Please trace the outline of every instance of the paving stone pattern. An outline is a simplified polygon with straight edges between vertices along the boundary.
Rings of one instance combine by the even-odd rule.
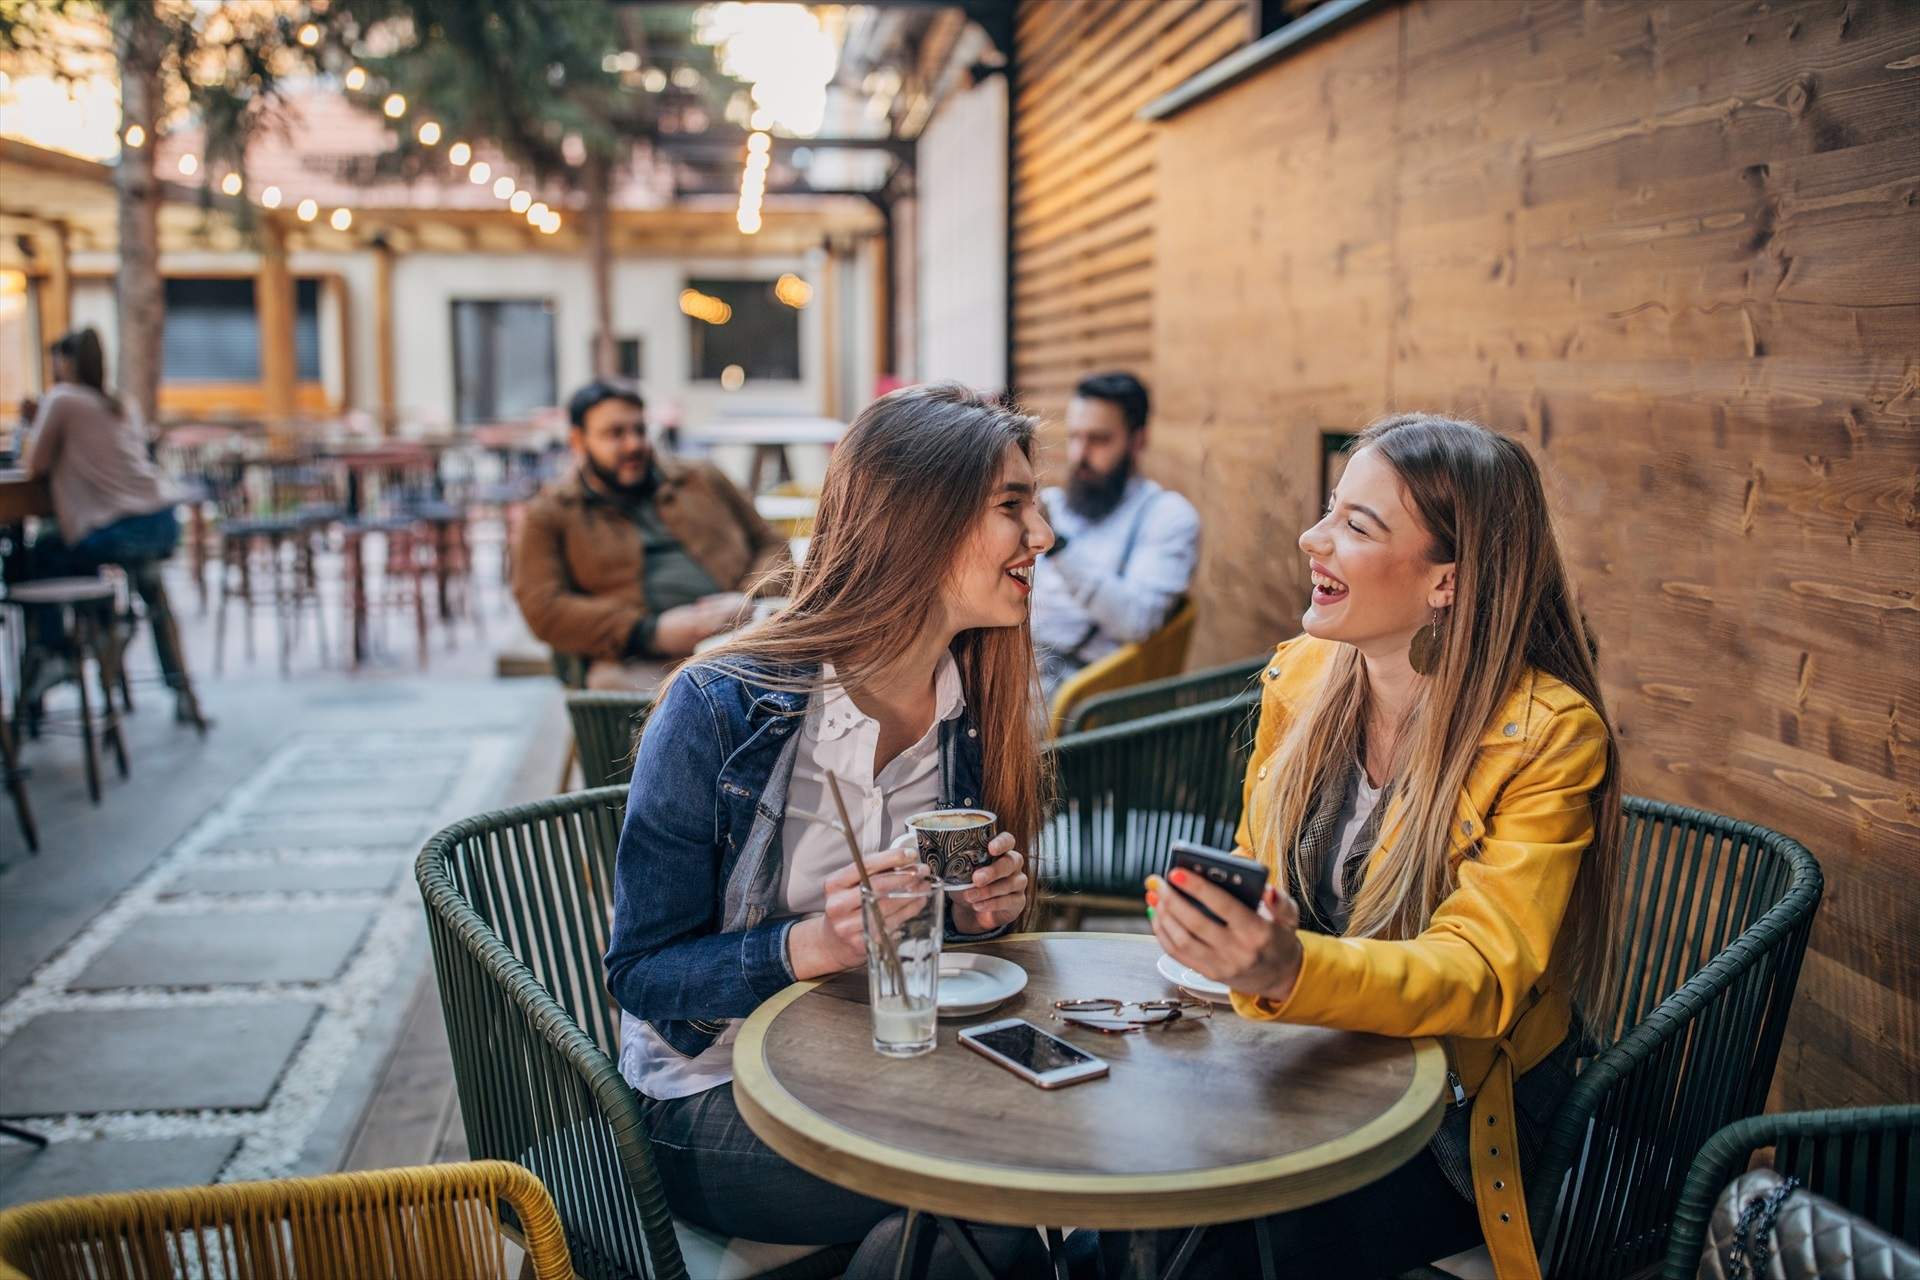
[[[53,1141],[44,1153],[0,1145],[0,1204],[78,1191],[280,1176],[298,1172],[297,1163],[346,1069],[361,1052],[371,1010],[419,944],[423,918],[409,867],[423,837],[450,820],[490,807],[489,787],[507,765],[514,735],[405,733],[307,734],[293,737],[0,1006],[0,1114]]]

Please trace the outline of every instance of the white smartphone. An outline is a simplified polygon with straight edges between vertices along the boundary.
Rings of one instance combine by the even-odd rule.
[[[962,1029],[958,1034],[962,1044],[1042,1089],[1058,1088],[1108,1075],[1108,1064],[1034,1024],[1016,1017]]]

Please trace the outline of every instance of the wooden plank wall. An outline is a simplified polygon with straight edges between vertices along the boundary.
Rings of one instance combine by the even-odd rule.
[[[1894,0],[1574,2],[1450,0],[1392,5],[1156,127],[1153,367],[1158,403],[1153,472],[1196,498],[1206,516],[1196,664],[1253,652],[1296,628],[1308,582],[1293,540],[1319,502],[1321,432],[1352,430],[1390,408],[1467,414],[1526,439],[1541,460],[1582,601],[1596,627],[1631,791],[1727,812],[1793,834],[1815,851],[1830,877],[1779,1072],[1776,1103],[1793,1108],[1920,1098],[1920,363],[1920,8]]]
[[[1015,252],[1012,384],[1035,410],[1057,419],[1078,377],[1098,368],[1145,369],[1151,354],[1156,141],[1149,126],[1135,118],[1139,107],[1250,40],[1256,7],[1243,0],[1025,0],[1018,8],[1013,80],[1014,103],[1012,244]]]

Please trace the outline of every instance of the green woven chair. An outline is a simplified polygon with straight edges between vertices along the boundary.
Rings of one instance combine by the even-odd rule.
[[[1143,683],[1131,687],[1090,697],[1074,706],[1066,718],[1063,735],[1096,729],[1155,714],[1228,698],[1246,693],[1271,656],[1270,651],[1228,664]]]
[[[566,694],[567,709],[572,725],[585,789],[628,784],[633,771],[635,745],[654,704],[654,694],[604,691],[576,691]]]
[[[473,1157],[511,1160],[531,1170],[551,1190],[578,1275],[591,1280],[675,1280],[754,1275],[800,1280],[837,1275],[853,1253],[849,1247],[815,1251],[717,1237],[672,1219],[652,1159],[637,1096],[617,1071],[618,1009],[604,983],[601,966],[610,928],[615,855],[627,789],[615,785],[500,810],[453,824],[428,840],[416,864],[466,1133]]]
[[[1049,747],[1057,782],[1055,811],[1042,832],[1039,861],[1043,888],[1063,927],[1076,928],[1086,909],[1140,912],[1144,876],[1162,870],[1169,845],[1175,839],[1231,848],[1240,808],[1242,784],[1257,722],[1258,692],[1244,694],[1057,738]]]
[[[1692,1162],[1673,1221],[1663,1274],[1669,1280],[1693,1280],[1699,1269],[1703,1244],[1716,1202],[1726,1185],[1748,1169],[1754,1153],[1771,1147],[1770,1166],[1783,1175],[1798,1178],[1803,1186],[1916,1246],[1920,1246],[1920,1104],[1752,1116],[1729,1125],[1713,1135]]]
[[[1781,834],[1697,810],[1631,797],[1625,802],[1617,1014],[1604,1045],[1594,1046],[1552,1126],[1544,1151],[1527,1173],[1529,1204],[1545,1275],[1594,1280],[1650,1274],[1662,1261],[1687,1165],[1716,1130],[1763,1110],[1823,879],[1818,864],[1803,846]]]

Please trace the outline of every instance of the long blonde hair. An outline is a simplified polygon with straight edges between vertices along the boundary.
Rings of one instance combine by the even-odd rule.
[[[833,452],[806,558],[794,576],[788,605],[773,617],[694,660],[763,687],[810,693],[819,687],[818,669],[831,662],[837,684],[855,693],[911,646],[993,494],[1009,445],[1031,458],[1036,421],[952,382],[900,389],[873,402],[859,414]],[[982,802],[1029,852],[1040,830],[1044,799],[1037,676],[1029,623],[960,632],[951,646],[982,750]]]
[[[1591,645],[1554,536],[1537,467],[1523,445],[1477,424],[1426,414],[1404,414],[1377,421],[1358,438],[1353,449],[1372,449],[1395,470],[1430,537],[1429,560],[1456,565],[1454,604],[1443,613],[1441,653],[1400,725],[1390,769],[1394,801],[1380,833],[1387,850],[1370,869],[1350,907],[1349,936],[1406,939],[1420,933],[1455,884],[1453,851],[1473,842],[1454,828],[1454,803],[1481,749],[1481,739],[1530,668],[1558,678],[1585,698],[1607,726],[1607,772],[1589,797],[1595,825],[1554,950],[1554,967],[1565,975],[1589,1024],[1603,1025],[1614,941],[1610,921],[1620,842],[1620,789],[1616,742],[1602,699]],[[1316,696],[1291,724],[1270,768],[1267,843],[1298,893],[1310,893],[1320,869],[1310,865],[1299,838],[1324,786],[1356,759],[1369,700],[1365,666],[1358,649],[1342,645]]]

